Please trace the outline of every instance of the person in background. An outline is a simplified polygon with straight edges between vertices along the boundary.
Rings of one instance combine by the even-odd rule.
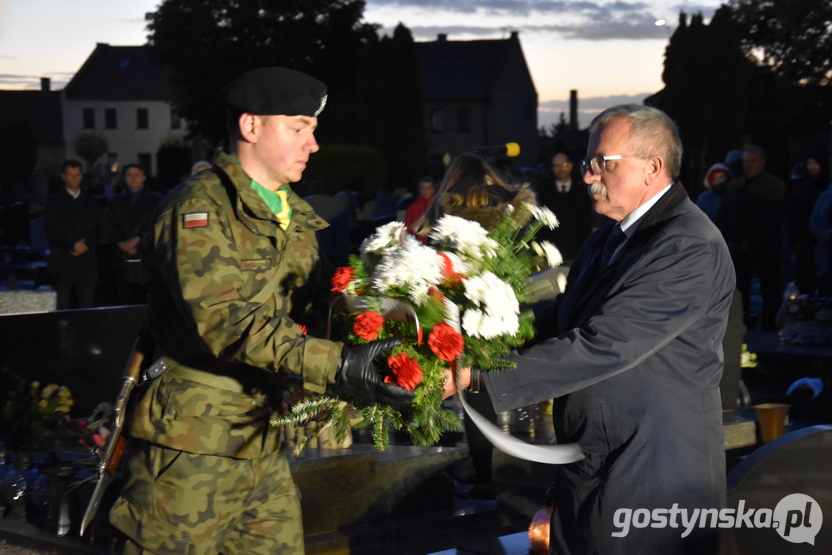
[[[696,201],[697,206],[708,216],[711,221],[715,221],[720,208],[726,185],[734,178],[730,169],[726,164],[718,163],[711,166],[707,172],[704,181],[705,191],[699,195]]]
[[[200,160],[193,164],[191,170],[190,175],[193,176],[204,170],[209,169],[213,166],[210,161],[204,160]]]
[[[541,205],[548,207],[556,216],[560,224],[557,228],[551,230],[545,227],[538,233],[538,240],[548,240],[558,247],[565,260],[572,261],[592,231],[592,199],[583,180],[573,172],[574,165],[566,154],[558,153],[552,159],[552,178],[541,184],[538,199]]]
[[[800,293],[814,295],[816,291],[818,271],[815,265],[815,255],[816,239],[810,228],[810,221],[813,210],[820,195],[829,185],[829,175],[825,168],[827,156],[822,150],[810,154],[805,161],[805,173],[789,182],[786,192],[785,203],[785,219],[787,236],[794,254],[795,272],[795,283]]]
[[[141,165],[129,164],[123,168],[123,180],[126,185],[126,190],[110,199],[105,216],[107,239],[117,247],[116,256],[112,257],[112,278],[118,304],[122,305],[135,304],[143,304],[145,300],[140,281],[136,275],[131,275],[128,265],[130,260],[139,260],[138,247],[140,239],[149,228],[153,212],[156,206],[162,199],[162,195],[151,190],[145,186],[146,175]]]
[[[78,161],[69,159],[63,162],[61,168],[61,178],[65,187],[50,196],[46,203],[43,218],[45,231],[50,248],[46,266],[57,295],[57,310],[70,309],[73,292],[80,308],[93,307],[98,274],[98,262],[95,248],[101,237],[101,209],[92,195],[80,188],[83,175],[81,165]]]
[[[735,267],[738,288],[742,295],[743,310],[746,327],[751,330],[757,329],[757,317],[751,313],[751,290],[754,273],[758,276],[763,304],[761,319],[762,328],[766,331],[777,331],[776,316],[782,301],[781,261],[783,213],[785,194],[785,185],[780,179],[765,170],[766,156],[762,148],[755,146],[748,146],[744,155],[744,175],[728,184],[717,218],[717,223],[729,247]]]
[[[832,182],[826,189],[820,194],[810,216],[809,225],[810,231],[816,240],[815,249],[815,260],[817,280],[817,292],[820,297],[832,297]],[[817,170],[821,179],[829,181],[829,174],[823,172],[823,167],[819,162]]]
[[[726,153],[725,159],[723,163],[728,167],[734,180],[744,174],[744,151],[737,148]]]
[[[418,196],[408,207],[405,213],[405,224],[408,232],[413,235],[424,244],[428,244],[428,237],[424,235],[418,235],[414,226],[418,220],[420,220],[431,203],[435,195],[436,191],[433,179],[429,177],[423,177],[418,182]]]

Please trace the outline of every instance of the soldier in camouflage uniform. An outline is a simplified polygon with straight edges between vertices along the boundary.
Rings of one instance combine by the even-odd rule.
[[[149,297],[149,323],[168,370],[140,391],[128,425],[127,480],[109,518],[126,536],[124,553],[231,554],[303,553],[304,543],[299,498],[285,457],[280,430],[270,427],[269,419],[281,396],[281,373],[298,375],[307,390],[322,393],[329,384],[365,403],[381,402],[403,409],[412,401],[412,393],[384,382],[372,359],[396,345],[390,340],[354,347],[305,335],[291,318],[293,297],[305,286],[319,257],[315,231],[328,226],[287,184],[299,180],[310,154],[319,150],[313,133],[326,99],[324,84],[306,75],[286,68],[261,68],[238,77],[221,93],[227,104],[231,153],[217,153],[213,168],[187,179],[162,202],[141,245]]]

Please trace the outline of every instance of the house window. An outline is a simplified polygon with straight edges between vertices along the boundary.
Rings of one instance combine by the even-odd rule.
[[[84,108],[82,113],[83,121],[83,129],[95,129],[95,113],[93,108]]]
[[[443,132],[445,127],[444,120],[444,109],[440,108],[436,108],[431,110],[430,115],[430,128],[431,132]]]
[[[137,108],[137,129],[148,129],[149,125],[149,116],[147,108]]]
[[[171,108],[170,114],[171,118],[171,129],[181,129],[181,117],[178,112],[175,108]]]
[[[459,107],[457,110],[457,131],[461,133],[467,133],[471,131],[471,109],[468,107]]]
[[[138,165],[141,166],[144,171],[146,176],[150,177],[152,174],[152,155],[149,153],[137,153]]]
[[[115,108],[106,108],[104,112],[105,120],[105,129],[117,129],[117,113]]]

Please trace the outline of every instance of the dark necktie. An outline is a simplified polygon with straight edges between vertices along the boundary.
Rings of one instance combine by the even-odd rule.
[[[620,224],[616,223],[613,228],[605,243],[601,261],[601,269],[605,268],[608,264],[617,248],[623,241],[626,237],[624,233],[621,229]]]

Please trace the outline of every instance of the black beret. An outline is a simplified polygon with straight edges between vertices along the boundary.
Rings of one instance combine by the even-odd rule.
[[[252,70],[236,78],[220,91],[220,96],[229,107],[242,111],[260,115],[317,116],[324,108],[327,97],[325,84],[311,76],[295,70],[279,67],[268,67]]]

